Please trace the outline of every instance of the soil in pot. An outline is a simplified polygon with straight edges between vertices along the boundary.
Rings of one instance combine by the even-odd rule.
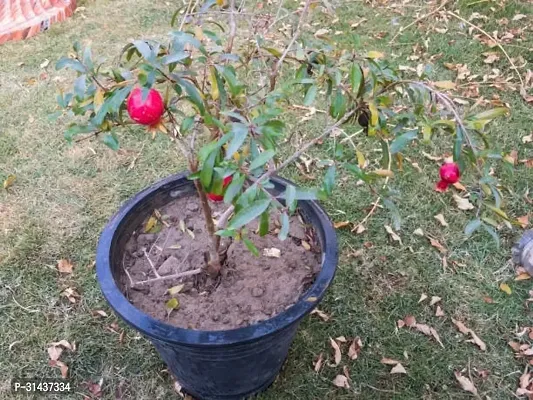
[[[120,280],[122,291],[134,306],[155,318],[182,328],[206,330],[224,330],[242,327],[273,317],[294,304],[312,283],[321,266],[321,252],[312,227],[305,225],[299,216],[291,217],[289,238],[281,242],[277,236],[277,216],[273,214],[270,226],[270,233],[262,237],[256,234],[257,222],[249,223],[248,235],[261,254],[256,258],[243,243],[222,238],[222,246],[227,252],[223,273],[216,279],[211,279],[203,272],[177,279],[152,280],[155,276],[154,269],[163,277],[196,270],[205,266],[208,237],[198,198],[192,195],[172,201],[158,210],[133,232],[126,245],[123,264],[125,273]],[[225,210],[226,206],[222,203],[211,203],[215,219]],[[174,298],[169,305],[178,305],[170,311],[166,303]],[[143,285],[137,282],[151,280]]]

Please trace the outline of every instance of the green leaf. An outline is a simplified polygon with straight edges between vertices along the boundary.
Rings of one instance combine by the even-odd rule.
[[[136,40],[132,43],[139,52],[144,59],[148,61],[152,61],[155,56],[152,49],[145,40]]]
[[[163,65],[167,65],[173,63],[178,62],[187,58],[190,56],[188,52],[182,51],[178,51],[176,52],[168,55],[162,58],[161,62],[162,60]]]
[[[495,242],[498,248],[499,248],[500,244],[500,239],[498,234],[492,227],[488,225],[483,223],[482,226],[485,231],[491,235]]]
[[[113,133],[112,133],[105,135],[103,139],[103,143],[113,150],[116,151],[119,149],[119,144],[117,136]]]
[[[227,229],[236,229],[241,227],[245,225],[256,218],[264,212],[269,206],[272,200],[268,199],[263,199],[255,201],[248,206],[242,209],[231,219]]]
[[[236,231],[227,229],[224,230],[220,230],[214,233],[222,237],[233,237],[236,235]]]
[[[389,146],[388,142],[380,138],[380,142],[382,150],[382,154],[381,165],[383,169],[389,169],[390,156],[389,153],[390,153]]]
[[[90,133],[95,131],[94,127],[90,125],[72,125],[64,132],[64,136],[67,141],[71,142],[74,137],[79,134],[86,133]]]
[[[86,75],[84,74],[80,76],[74,81],[74,85],[73,86],[75,95],[81,100],[85,97],[85,93],[87,88],[86,83]]]
[[[416,139],[418,135],[418,131],[415,129],[416,130],[411,130],[398,136],[391,142],[390,147],[390,152],[391,154],[395,154],[401,152],[412,140]]]
[[[285,193],[285,201],[286,205],[289,209],[290,213],[293,213],[295,210],[297,205],[296,196],[296,188],[292,185],[287,185]]]
[[[342,93],[342,89],[337,89],[336,91],[330,107],[330,115],[337,120],[343,117],[346,111],[346,100]]]
[[[270,215],[267,210],[265,212],[261,214],[259,226],[259,235],[262,237],[269,233],[269,223]]]
[[[287,238],[289,231],[290,226],[290,222],[288,214],[284,212],[285,213],[282,213],[280,217],[281,227],[280,231],[278,235],[278,239],[283,241]]]
[[[508,114],[509,113],[509,109],[505,107],[499,107],[497,108],[491,109],[477,114],[469,117],[468,119],[471,120],[487,120],[489,121],[494,119]]]
[[[307,91],[307,92],[303,101],[303,104],[306,106],[310,106],[314,101],[315,100],[318,89],[316,85],[312,85]]]
[[[246,178],[244,175],[241,175],[237,173],[233,176],[233,178],[230,184],[227,188],[224,197],[224,201],[226,204],[230,204],[238,193],[240,192],[242,188]]]
[[[194,124],[194,116],[190,116],[185,118],[184,118],[180,126],[180,131],[182,134],[186,133],[191,129]]]
[[[362,91],[364,87],[364,78],[363,73],[361,67],[357,64],[353,63],[351,67],[350,72],[350,79],[352,91],[357,97],[360,97]]]
[[[210,185],[212,180],[213,174],[213,169],[217,155],[218,149],[213,150],[207,157],[202,167],[200,175],[200,182],[202,183],[203,187],[207,189]]]
[[[257,257],[259,256],[259,252],[257,248],[252,241],[247,238],[243,238],[243,241],[246,246],[251,253],[255,256]]]
[[[258,155],[255,159],[253,159],[249,167],[250,170],[253,170],[262,166],[266,163],[271,159],[273,158],[276,152],[273,150],[266,150]]]
[[[66,57],[62,57],[61,59],[57,61],[55,68],[58,70],[65,68],[74,70],[83,73],[87,72],[86,68],[82,63],[77,60],[70,58]]]
[[[326,173],[324,180],[324,188],[327,194],[330,195],[332,193],[335,181],[336,169],[335,165],[331,165]]]
[[[464,231],[465,235],[469,237],[470,236],[480,227],[481,227],[482,223],[480,219],[479,218],[475,218],[477,219],[472,220],[465,226],[465,230]]]
[[[179,302],[177,298],[170,298],[165,304],[167,309],[171,311],[176,309],[179,308]]]
[[[202,116],[205,112],[205,108],[203,102],[202,96],[198,90],[193,84],[186,80],[181,80],[180,83],[185,89],[186,93],[188,94],[188,98],[198,109]]]
[[[225,158],[226,160],[231,159],[234,153],[238,151],[246,139],[248,134],[249,129],[247,125],[240,123],[232,123],[231,132],[232,136],[233,134],[232,139],[229,144],[227,149]]]

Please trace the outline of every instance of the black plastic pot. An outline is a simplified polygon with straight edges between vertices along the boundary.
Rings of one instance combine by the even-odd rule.
[[[274,381],[286,357],[301,319],[312,311],[323,297],[335,274],[338,258],[336,233],[327,215],[315,201],[300,201],[299,206],[303,218],[315,228],[322,250],[322,268],[315,281],[297,303],[271,319],[243,328],[220,331],[189,330],[176,327],[155,319],[133,306],[122,293],[117,284],[121,268],[123,249],[131,234],[153,210],[179,197],[195,194],[194,184],[186,178],[186,174],[179,174],[167,178],[142,191],[126,203],[111,219],[103,231],[99,241],[96,260],[98,281],[105,297],[113,309],[123,320],[150,340],[186,392],[200,399],[242,399],[264,390]],[[288,181],[280,178],[272,178],[276,191],[281,192]]]

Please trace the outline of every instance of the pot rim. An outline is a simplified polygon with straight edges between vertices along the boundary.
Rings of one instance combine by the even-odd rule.
[[[105,298],[114,311],[127,323],[150,338],[169,343],[175,343],[195,346],[228,345],[253,341],[270,335],[298,321],[313,310],[321,300],[334,277],[338,259],[338,252],[336,232],[329,218],[323,209],[316,201],[306,200],[299,200],[300,204],[305,203],[307,209],[306,214],[315,213],[323,232],[321,269],[310,288],[303,294],[297,302],[276,316],[255,324],[242,328],[212,331],[186,329],[177,327],[151,317],[130,303],[118,286],[113,276],[111,265],[111,254],[115,241],[115,236],[121,224],[135,209],[139,205],[165,186],[187,178],[188,173],[184,172],[163,179],[148,187],[127,201],[111,218],[101,233],[97,248],[96,261],[97,278]],[[277,185],[286,186],[291,181],[278,177],[271,177],[271,181]]]

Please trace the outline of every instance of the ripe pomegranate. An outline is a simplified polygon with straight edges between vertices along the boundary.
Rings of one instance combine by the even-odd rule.
[[[208,199],[214,202],[218,202],[223,201],[224,196],[220,194],[211,193],[207,193],[207,195]],[[223,179],[223,186],[224,188],[230,184],[232,180],[232,176],[228,176]]]
[[[454,184],[458,182],[460,178],[460,172],[459,168],[457,164],[452,162],[453,163],[446,163],[441,166],[439,172],[441,180],[436,184],[435,190],[442,192],[446,191],[449,185]]]
[[[154,89],[150,89],[147,96],[143,102],[143,96],[142,89],[137,87],[133,89],[128,98],[127,103],[127,110],[131,119],[139,124],[152,126],[157,124],[160,120],[165,110],[163,99],[160,93]]]

